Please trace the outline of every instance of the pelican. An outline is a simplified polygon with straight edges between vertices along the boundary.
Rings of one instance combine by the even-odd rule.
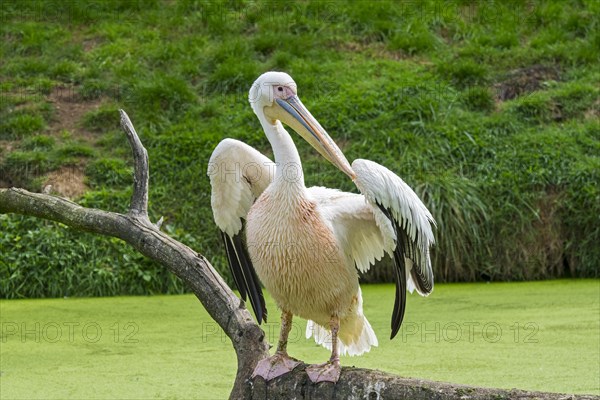
[[[215,222],[221,231],[234,281],[244,302],[248,297],[259,324],[268,319],[261,284],[270,292],[281,312],[281,332],[275,355],[258,362],[252,376],[261,376],[268,381],[294,369],[301,362],[287,355],[287,343],[293,316],[308,320],[305,335],[331,351],[328,363],[307,366],[306,371],[313,382],[337,382],[341,369],[339,355],[360,355],[378,345],[377,338],[364,313],[357,271],[365,272],[386,253],[394,259],[396,289],[391,324],[391,339],[398,333],[405,313],[406,292],[415,290],[425,297],[433,290],[433,275],[430,258],[430,248],[434,242],[432,228],[435,224],[433,217],[411,188],[390,170],[372,161],[357,159],[350,165],[341,150],[298,98],[295,81],[284,72],[266,72],[255,81],[249,92],[249,101],[272,147],[275,162],[242,142],[227,138],[218,143],[210,159],[208,171],[212,188],[211,204]],[[361,195],[322,187],[306,187],[300,158],[291,136],[284,128],[283,123],[294,130],[326,159],[353,180]]]

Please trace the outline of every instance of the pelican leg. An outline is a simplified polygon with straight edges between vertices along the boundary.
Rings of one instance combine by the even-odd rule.
[[[280,336],[276,352],[273,356],[264,359],[259,362],[255,368],[252,377],[260,376],[267,381],[269,381],[277,377],[292,371],[292,370],[302,363],[287,354],[287,345],[289,333],[291,329],[293,315],[289,312],[283,310],[281,317],[281,325]]]
[[[336,383],[339,379],[341,373],[341,369],[339,357],[338,341],[339,323],[339,318],[335,316],[331,318],[330,323],[332,346],[332,351],[330,359],[327,363],[315,365],[312,365],[306,368],[306,372],[313,383],[324,382],[331,382]]]
[[[287,355],[287,344],[289,335],[292,325],[293,314],[287,311],[283,311],[281,316],[281,320],[280,335],[276,352],[282,354]]]

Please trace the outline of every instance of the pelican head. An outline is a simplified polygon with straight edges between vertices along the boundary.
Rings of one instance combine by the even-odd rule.
[[[302,103],[297,95],[297,87],[295,82],[288,74],[281,72],[268,72],[263,74],[255,81],[250,90],[249,100],[255,113],[259,118],[266,118],[273,126],[279,121],[287,125],[300,135],[324,157],[352,179],[356,178],[355,174],[345,156],[328,134]]]

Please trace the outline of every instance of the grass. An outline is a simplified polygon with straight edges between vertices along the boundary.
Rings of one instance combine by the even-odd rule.
[[[599,362],[600,357],[598,315],[600,308],[600,282],[596,280],[560,280],[534,283],[458,284],[439,284],[430,298],[410,296],[405,321],[397,339],[388,341],[393,292],[392,285],[364,285],[365,312],[379,337],[380,346],[361,357],[341,359],[344,365],[379,369],[405,376],[482,386],[600,395]],[[192,295],[175,296],[123,297],[88,299],[2,300],[1,305],[1,367],[2,399],[114,398],[119,399],[139,398],[200,399],[226,398],[234,378],[236,359],[229,342]],[[305,322],[296,320],[290,335],[290,353],[308,362],[321,362],[328,357],[327,351],[304,338]],[[277,341],[278,323],[270,322],[264,328],[272,344]],[[272,300],[268,298],[271,319],[277,321],[277,313]]]
[[[229,278],[221,245],[212,222],[206,164],[213,149],[225,136],[240,139],[270,155],[270,148],[247,102],[247,90],[258,74],[271,69],[285,70],[296,78],[302,100],[343,149],[349,160],[362,157],[387,165],[418,191],[439,222],[434,264],[437,281],[511,280],[599,276],[600,243],[600,161],[599,74],[596,67],[600,58],[600,3],[594,0],[510,2],[424,2],[239,2],[165,1],[135,2],[116,0],[86,3],[2,1],[0,88],[0,183],[41,190],[49,174],[74,165],[84,171],[87,190],[77,201],[112,210],[125,210],[131,188],[130,151],[118,124],[118,107],[127,110],[150,154],[150,212],[154,220],[164,215],[166,223]],[[69,236],[71,241],[44,244],[69,255],[70,263],[58,264],[51,287],[61,287],[61,274],[71,274],[99,260],[77,256],[78,243],[87,248],[102,242],[85,235],[55,233],[47,236],[47,224],[12,216],[0,221],[0,249],[14,264],[0,263],[0,297],[53,296],[58,292],[39,288],[19,295],[4,289],[27,284],[13,275],[12,269],[43,264],[44,254],[28,251],[28,261],[9,244],[31,230],[36,240],[50,242],[58,235]],[[297,142],[309,184],[355,190],[350,182],[332,168],[306,144]],[[115,261],[129,255],[123,246],[101,245]],[[114,274],[115,288],[139,287],[137,281],[120,281],[124,275]],[[388,262],[376,279],[392,280]],[[160,267],[147,265],[153,280],[160,281]]]

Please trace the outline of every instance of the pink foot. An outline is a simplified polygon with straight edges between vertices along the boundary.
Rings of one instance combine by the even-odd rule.
[[[275,378],[290,372],[299,365],[301,364],[301,362],[288,356],[286,353],[274,353],[276,354],[260,361],[255,368],[252,377],[260,376],[267,381],[269,381]]]
[[[310,379],[313,383],[326,382],[331,382],[336,383],[339,379],[341,372],[341,367],[338,359],[337,361],[330,361],[324,364],[315,365],[311,365],[306,368],[306,371]]]

